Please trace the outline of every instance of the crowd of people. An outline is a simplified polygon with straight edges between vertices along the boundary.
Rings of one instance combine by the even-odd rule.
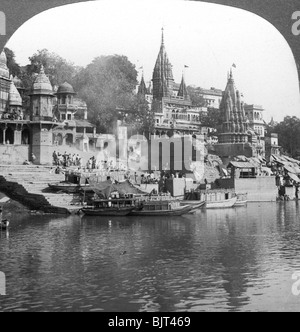
[[[69,154],[66,152],[63,154],[58,153],[55,150],[53,153],[53,165],[58,166],[65,167],[69,167],[74,166],[81,167],[83,166],[83,162],[82,157],[79,156],[79,154]]]

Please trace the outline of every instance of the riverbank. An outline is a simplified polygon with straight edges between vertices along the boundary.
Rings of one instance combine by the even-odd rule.
[[[76,205],[76,196],[63,193],[51,193],[48,189],[48,184],[59,182],[64,180],[64,174],[55,174],[52,167],[31,165],[10,165],[8,168],[7,165],[0,165],[0,191],[12,200],[17,202],[31,211],[35,211],[39,213],[54,214],[64,214],[66,215],[78,213],[80,209],[80,207]]]

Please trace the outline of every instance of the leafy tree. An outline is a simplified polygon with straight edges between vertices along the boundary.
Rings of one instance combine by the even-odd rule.
[[[126,124],[128,124],[134,132],[139,132],[137,133],[143,134],[147,137],[154,132],[155,124],[155,113],[152,111],[143,95],[136,95],[133,100],[132,110],[126,119]]]
[[[78,73],[74,81],[74,86],[80,97],[86,101],[89,111],[89,120],[96,125],[100,131],[105,132],[109,131],[112,127],[113,123],[117,116],[116,108],[131,109],[136,108],[136,102],[134,90],[137,84],[137,72],[134,65],[130,62],[126,56],[117,55],[101,56],[94,59],[92,63]]]
[[[300,155],[300,119],[295,116],[286,116],[283,121],[279,123],[275,126],[274,131],[276,133],[278,133],[279,141],[279,145],[282,146],[282,147],[285,152],[293,157],[299,157]]]
[[[7,66],[11,75],[14,77],[17,76],[19,77],[21,73],[21,69],[19,64],[16,62],[15,57],[15,53],[11,50],[9,48],[5,47],[4,50],[5,53],[7,58]]]
[[[187,89],[193,106],[201,107],[205,107],[206,105],[205,99],[203,97],[199,92],[199,88],[195,88],[194,86],[188,86]]]
[[[216,129],[218,131],[219,131],[222,124],[222,118],[220,109],[212,108],[208,108],[206,114],[204,113],[201,114],[200,119],[202,126],[204,126]]]
[[[52,53],[46,49],[38,50],[34,55],[29,58],[30,64],[26,67],[26,71],[24,75],[27,81],[27,86],[32,84],[36,74],[39,73],[41,65],[43,65],[45,70],[46,75],[49,77],[52,86],[58,86],[66,81],[72,84],[74,78],[79,69],[72,63],[64,59],[60,56],[55,53]]]

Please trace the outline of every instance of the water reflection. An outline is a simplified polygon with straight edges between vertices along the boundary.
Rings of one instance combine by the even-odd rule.
[[[290,290],[292,284],[291,275],[300,266],[299,249],[298,245],[300,236],[299,205],[295,202],[250,204],[246,207],[222,210],[204,210],[194,215],[172,218],[106,217],[99,218],[74,216],[66,218],[31,216],[22,220],[13,220],[9,234],[0,234],[0,250],[1,254],[0,271],[6,272],[8,296],[0,298],[0,310],[59,311],[203,311],[282,310],[282,298],[286,299],[284,307],[297,312],[298,306]]]

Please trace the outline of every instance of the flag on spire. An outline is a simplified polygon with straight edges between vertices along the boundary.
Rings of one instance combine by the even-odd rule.
[[[234,63],[233,62],[232,67],[236,68],[236,64]]]
[[[189,68],[189,66],[185,65],[184,64],[184,68]]]

